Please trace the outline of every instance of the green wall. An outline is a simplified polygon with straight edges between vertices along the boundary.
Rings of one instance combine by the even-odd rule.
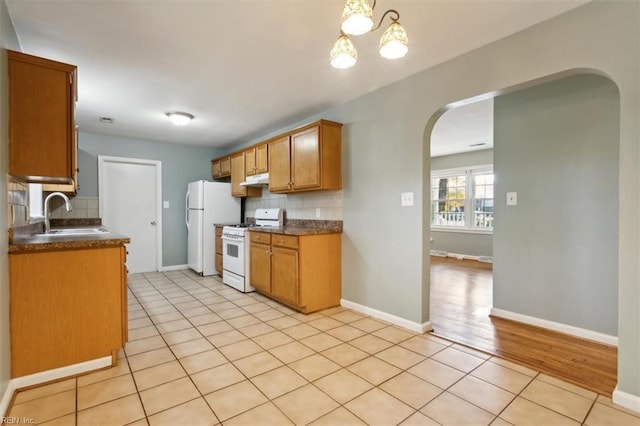
[[[640,218],[640,150],[640,48],[640,2],[609,1],[588,3],[559,16],[416,74],[406,79],[311,117],[302,122],[322,117],[343,123],[343,178],[344,212],[342,297],[347,300],[415,323],[429,325],[429,281],[430,219],[429,208],[430,134],[434,124],[448,105],[477,96],[514,91],[587,70],[594,70],[608,76],[620,89],[620,158],[618,179],[621,195],[618,205],[619,220],[618,267],[618,387],[613,399],[640,408]],[[415,207],[400,207],[400,192],[414,192]],[[273,134],[295,127],[295,123]],[[566,309],[581,309],[573,304]]]
[[[582,75],[567,78],[495,98],[494,127],[496,194],[494,245],[494,308],[505,310],[616,336],[618,316],[618,217],[619,99],[617,87],[608,78],[592,75]],[[518,191],[518,206],[506,206],[507,191]]]
[[[162,209],[163,241],[163,266],[185,265],[187,261],[187,233],[184,221],[185,197],[187,185],[191,181],[211,179],[210,160],[219,154],[218,150],[211,148],[158,142],[80,132],[78,138],[79,149],[78,158],[80,172],[78,178],[80,186],[78,196],[98,197],[98,155],[102,155],[145,159],[162,161],[162,199],[170,202],[170,209]]]

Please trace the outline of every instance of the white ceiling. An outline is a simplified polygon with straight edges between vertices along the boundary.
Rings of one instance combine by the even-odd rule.
[[[431,135],[431,157],[435,157],[471,151],[488,149],[493,147],[493,98],[470,103],[447,110],[438,120],[434,126]]]
[[[395,61],[384,60],[376,53],[380,32],[352,38],[358,50],[358,63],[350,70],[335,70],[328,63],[328,53],[339,32],[339,20],[344,2],[338,0],[5,0],[24,52],[77,65],[79,70],[79,99],[77,105],[77,119],[80,130],[160,141],[217,147],[227,146],[257,138],[308,116],[357,97],[574,8],[588,0],[379,0],[375,12],[377,18],[389,7],[397,9],[410,40],[410,51],[405,58]],[[171,110],[187,111],[196,117],[187,127],[174,127],[164,115]],[[99,122],[102,116],[113,117],[114,123],[109,125]]]

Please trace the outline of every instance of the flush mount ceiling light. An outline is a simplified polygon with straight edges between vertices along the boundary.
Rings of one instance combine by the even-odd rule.
[[[389,15],[392,23],[384,32],[379,42],[379,52],[382,57],[389,59],[397,59],[405,56],[408,51],[408,38],[406,32],[399,22],[400,15],[395,9],[389,9],[383,14],[378,25],[374,27],[373,11],[376,5],[376,0],[371,7],[368,0],[348,0],[344,8],[341,20],[341,34],[330,51],[330,63],[335,68],[343,69],[352,67],[357,61],[357,51],[347,35],[360,35],[375,31],[380,28],[385,18]]]
[[[188,113],[182,112],[170,112],[166,113],[167,117],[177,126],[184,126],[188,124],[194,117],[193,115]]]

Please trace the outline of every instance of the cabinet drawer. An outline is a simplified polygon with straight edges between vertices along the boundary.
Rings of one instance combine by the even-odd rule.
[[[298,237],[289,235],[279,234],[274,234],[272,237],[272,244],[275,246],[297,249],[298,247]]]
[[[270,244],[271,242],[271,235],[267,233],[255,232],[250,232],[250,241],[252,242],[256,242],[266,244]]]

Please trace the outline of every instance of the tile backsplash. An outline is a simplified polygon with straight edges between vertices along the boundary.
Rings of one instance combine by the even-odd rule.
[[[62,219],[75,218],[99,218],[99,210],[98,197],[83,197],[77,196],[69,199],[72,206],[72,211],[67,212],[64,205],[64,200],[60,197],[55,197],[50,200],[50,205],[51,213],[50,218]]]
[[[7,206],[8,210],[7,215],[9,228],[25,225],[29,223],[29,212],[28,205],[29,203],[28,188],[27,184],[15,179],[8,175],[7,178],[7,196],[8,202]]]
[[[256,209],[263,208],[281,208],[285,210],[285,215],[287,219],[336,220],[343,220],[343,190],[310,192],[295,194],[276,194],[268,192],[264,187],[262,197],[253,197],[247,198],[245,205],[246,218],[254,217]]]

